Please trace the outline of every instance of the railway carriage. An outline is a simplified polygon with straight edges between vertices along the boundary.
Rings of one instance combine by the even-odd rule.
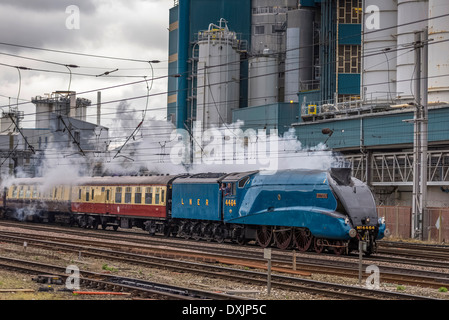
[[[82,226],[95,227],[100,225],[104,228],[111,226],[116,230],[119,226],[122,228],[130,228],[134,226],[150,228],[152,224],[157,225],[161,225],[157,221],[165,221],[171,206],[169,185],[174,176],[136,176],[134,177],[98,177],[83,179],[79,180],[73,188],[72,193],[71,209],[77,223]]]
[[[5,214],[8,216],[13,216],[21,220],[29,220],[51,222],[55,221],[54,217],[55,213],[59,216],[68,216],[70,213],[70,201],[71,187],[67,185],[50,186],[46,187],[44,178],[18,178],[12,186],[6,190],[3,198],[4,202]]]

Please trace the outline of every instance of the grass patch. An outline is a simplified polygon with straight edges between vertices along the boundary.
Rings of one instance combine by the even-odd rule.
[[[107,271],[114,272],[118,271],[118,269],[113,267],[108,266],[108,264],[103,264],[102,269]]]

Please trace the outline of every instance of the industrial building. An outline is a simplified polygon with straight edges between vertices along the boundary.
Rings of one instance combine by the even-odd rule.
[[[32,177],[41,175],[39,169],[46,160],[46,151],[50,149],[54,152],[64,150],[68,151],[73,150],[73,154],[65,154],[66,157],[77,155],[83,156],[94,153],[105,152],[108,148],[108,141],[109,129],[101,125],[86,122],[87,108],[91,106],[91,101],[87,99],[76,97],[76,92],[57,91],[50,94],[34,97],[30,100],[36,107],[35,128],[23,128],[21,124],[24,114],[13,107],[7,113],[3,113],[1,120],[1,129],[0,142],[2,146],[0,153],[2,163],[1,172],[2,177],[12,174],[20,167],[21,173]],[[97,163],[90,162],[92,167],[86,170],[93,170]]]
[[[205,129],[241,120],[245,123],[243,129],[278,129],[280,135],[293,128],[302,145],[312,147],[325,142],[329,148],[343,155],[350,161],[354,175],[371,185],[379,206],[406,206],[419,219],[414,223],[426,225],[425,235],[430,234],[436,219],[428,212],[433,208],[445,208],[449,207],[449,96],[449,62],[447,52],[449,48],[449,2],[442,0],[281,0],[223,1],[178,0],[170,11],[169,46],[169,75],[178,74],[178,78],[169,78],[168,87],[167,115],[178,128],[191,130],[194,121],[201,121]],[[427,169],[419,169],[422,163]]]

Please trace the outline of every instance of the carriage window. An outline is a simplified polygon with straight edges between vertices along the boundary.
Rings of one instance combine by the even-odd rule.
[[[152,187],[147,187],[145,191],[145,204],[152,204]]]
[[[78,199],[81,200],[82,198],[82,188],[79,188]]]
[[[130,187],[126,187],[125,190],[125,203],[131,203],[132,193],[132,188]]]
[[[110,199],[110,190],[108,190],[110,189],[106,190],[106,200],[109,201]]]
[[[92,202],[94,199],[94,193],[95,189],[93,188],[92,187],[91,198]]]
[[[155,198],[155,204],[159,204],[160,198],[160,188],[158,187],[156,187]]]
[[[33,198],[37,198],[38,196],[37,187],[36,185],[33,189],[32,196]]]
[[[26,190],[25,196],[26,198],[30,198],[31,192],[30,187],[27,187]]]
[[[86,195],[85,193],[86,198],[85,201],[89,201],[89,199],[90,191],[88,187],[86,189]]]
[[[23,187],[24,188],[22,185],[19,190],[19,198],[22,198],[24,193]]]
[[[141,187],[136,187],[135,192],[135,203],[137,204],[141,204],[142,200],[142,194]]]
[[[122,188],[120,187],[116,187],[115,200],[116,203],[121,203],[122,201]]]
[[[161,198],[161,203],[164,203],[165,201],[165,191],[166,190],[162,189]]]
[[[12,194],[12,198],[17,198],[17,193],[18,189],[17,191],[17,186],[13,186]]]

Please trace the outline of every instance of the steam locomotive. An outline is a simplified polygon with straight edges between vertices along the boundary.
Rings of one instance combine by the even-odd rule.
[[[325,250],[338,254],[347,253],[358,248],[359,241],[366,243],[365,254],[376,253],[376,240],[382,239],[386,232],[384,218],[378,218],[374,199],[368,187],[360,181],[351,177],[349,169],[334,168],[330,170],[283,170],[270,175],[257,171],[230,173],[208,173],[189,175],[164,175],[97,177],[82,178],[63,185],[45,187],[45,178],[18,178],[3,194],[2,215],[7,218],[23,219],[53,223],[66,223],[85,228],[127,228],[138,227],[148,231],[151,235],[158,234],[220,242],[231,241],[243,244],[255,240],[262,248],[274,245],[283,250],[293,246],[302,251],[314,250],[319,253]]]

